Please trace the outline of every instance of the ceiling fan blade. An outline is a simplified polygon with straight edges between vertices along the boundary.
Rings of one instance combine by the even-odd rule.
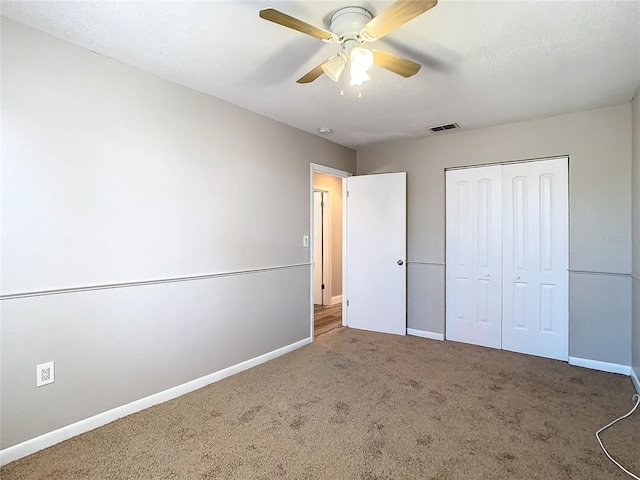
[[[319,39],[326,40],[331,39],[334,34],[329,31],[312,25],[293,17],[272,8],[268,8],[260,11],[259,16],[264,19],[283,26],[290,28]]]
[[[421,69],[421,65],[412,61],[381,50],[374,50],[374,64],[382,67],[390,71],[406,78],[414,75]]]
[[[380,14],[376,16],[366,24],[364,30],[367,35],[372,38],[380,38],[437,5],[437,0],[398,0]]]
[[[326,62],[326,61],[321,64],[317,66],[296,81],[300,84],[305,84],[313,82],[315,80],[324,73],[322,67]]]

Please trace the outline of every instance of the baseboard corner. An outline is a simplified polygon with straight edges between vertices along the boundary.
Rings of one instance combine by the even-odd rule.
[[[602,371],[610,373],[614,373],[629,376],[632,370],[630,366],[600,361],[569,356],[568,362],[570,365]]]
[[[436,340],[443,341],[444,339],[444,334],[421,330],[409,328],[408,327],[406,333],[409,335]]]

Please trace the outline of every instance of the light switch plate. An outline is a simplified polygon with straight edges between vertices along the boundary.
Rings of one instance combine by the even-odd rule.
[[[307,235],[303,236],[303,247],[308,247],[309,245],[309,236],[305,236]]]

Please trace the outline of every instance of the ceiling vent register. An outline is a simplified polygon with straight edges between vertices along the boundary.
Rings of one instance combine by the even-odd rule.
[[[458,124],[456,123],[450,123],[452,124],[448,124],[430,127],[428,130],[431,132],[435,133],[448,130],[460,128]]]

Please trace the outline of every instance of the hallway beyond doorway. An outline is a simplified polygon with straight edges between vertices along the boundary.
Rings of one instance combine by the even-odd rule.
[[[342,303],[330,306],[314,305],[314,338],[322,334],[342,326]]]

